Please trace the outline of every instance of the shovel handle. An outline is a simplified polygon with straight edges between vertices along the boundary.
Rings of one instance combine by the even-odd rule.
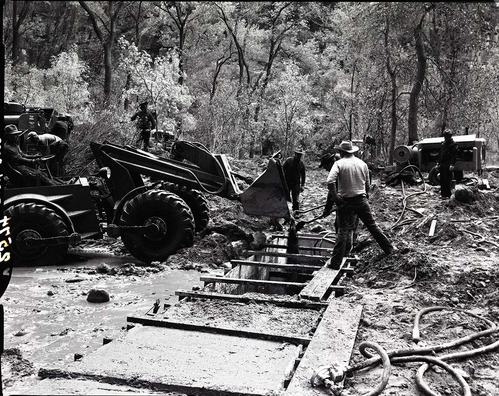
[[[294,212],[301,213],[305,213],[321,208],[325,207],[326,203],[319,205],[315,207],[305,210],[298,210]]]
[[[322,218],[322,214],[320,215],[315,217],[309,220],[303,221],[299,221],[296,225],[296,230],[298,231],[304,227],[304,225],[310,223],[319,219]]]

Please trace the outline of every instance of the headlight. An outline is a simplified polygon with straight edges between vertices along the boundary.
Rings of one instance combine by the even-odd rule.
[[[98,175],[102,178],[106,179],[110,179],[111,175],[111,169],[108,167],[104,167],[99,170]]]

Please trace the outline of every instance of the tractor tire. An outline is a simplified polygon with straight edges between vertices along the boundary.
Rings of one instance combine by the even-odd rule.
[[[165,182],[164,185],[167,190],[177,195],[184,200],[191,210],[195,221],[195,231],[198,232],[205,230],[208,225],[210,217],[208,203],[205,197],[200,191],[192,189],[173,183]]]
[[[440,173],[438,169],[435,166],[431,168],[429,172],[428,179],[429,184],[435,186],[440,185]]]
[[[138,259],[147,263],[154,261],[163,261],[179,249],[192,246],[194,235],[194,218],[187,204],[179,197],[173,193],[162,190],[150,190],[138,195],[125,204],[120,220],[120,226],[137,226],[155,224],[159,227],[156,232],[150,233],[142,231],[122,229],[122,241],[129,252]]]
[[[59,215],[53,210],[43,205],[32,203],[21,203],[8,208],[5,213],[7,217],[10,217],[12,243],[11,248],[11,262],[13,266],[37,266],[58,265],[62,263],[67,254],[69,244],[30,246],[25,243],[25,238],[45,238],[69,235],[67,226]]]
[[[437,167],[434,167],[430,170],[428,178],[430,184],[436,186],[436,185],[440,185],[440,172],[435,168]],[[456,182],[460,182],[463,180],[464,176],[464,172],[462,170],[458,170],[453,172],[453,178]]]

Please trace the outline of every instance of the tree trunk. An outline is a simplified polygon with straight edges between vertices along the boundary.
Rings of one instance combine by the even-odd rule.
[[[104,46],[104,100],[106,105],[108,106],[111,93],[112,69],[112,64],[111,45],[107,42]]]
[[[12,39],[12,61],[14,65],[19,61],[20,55],[21,29],[21,25],[28,15],[29,7],[30,6],[28,1],[23,1],[22,6],[20,10],[18,10],[18,4],[22,2],[14,0],[12,2],[13,6],[12,21],[12,30],[13,34]]]
[[[350,114],[348,118],[348,138],[351,142],[352,140],[352,132],[353,126],[352,128],[353,120],[353,86],[355,79],[355,65],[353,65],[352,76],[350,80],[350,97],[352,98],[352,102],[350,108]]]
[[[410,93],[409,102],[408,125],[408,146],[419,140],[418,133],[418,107],[419,95],[421,91],[425,76],[427,59],[425,53],[422,38],[422,27],[424,15],[414,31],[415,43],[415,47],[417,55],[417,70],[415,80]]]
[[[397,113],[397,92],[398,90],[396,78],[396,73],[391,63],[391,56],[389,44],[390,24],[390,19],[388,14],[386,20],[386,27],[384,40],[386,57],[386,65],[387,71],[390,77],[391,85],[391,122],[390,145],[388,156],[389,158],[389,163],[392,164],[394,160],[394,153],[396,137],[397,128],[398,124]],[[390,3],[388,6],[388,11],[390,11]]]

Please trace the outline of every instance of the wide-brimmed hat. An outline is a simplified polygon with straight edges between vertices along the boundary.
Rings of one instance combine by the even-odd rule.
[[[448,129],[445,129],[443,133],[443,136],[452,136],[453,134],[452,130]]]
[[[348,141],[342,141],[339,145],[335,147],[338,150],[348,153],[354,153],[358,151],[359,149],[359,147],[352,144],[352,142]]]
[[[140,103],[139,106],[141,106],[148,105],[148,101],[144,101]]]
[[[10,125],[5,126],[4,131],[5,136],[15,136],[23,134],[25,131],[18,130],[16,125],[12,124],[8,124]]]
[[[294,152],[295,153],[297,154],[304,155],[304,151],[303,150],[298,148],[299,149],[295,149]]]

